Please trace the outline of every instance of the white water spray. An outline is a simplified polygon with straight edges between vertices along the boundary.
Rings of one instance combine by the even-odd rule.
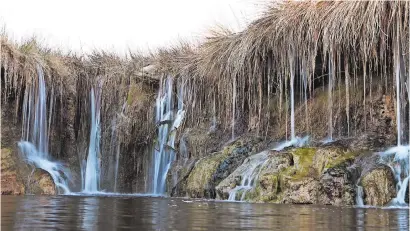
[[[37,94],[33,87],[29,87],[29,94],[25,94],[23,109],[22,140],[18,144],[19,149],[26,161],[31,164],[48,172],[52,178],[57,188],[62,190],[65,193],[69,193],[68,181],[71,177],[69,170],[60,163],[51,161],[48,152],[48,144],[49,138],[47,128],[46,99],[46,88],[43,71],[40,66],[37,66],[38,76],[38,89]],[[51,115],[48,119],[51,120]]]

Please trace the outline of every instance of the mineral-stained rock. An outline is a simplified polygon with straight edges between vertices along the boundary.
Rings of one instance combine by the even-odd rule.
[[[12,155],[12,151],[11,150],[6,148],[2,148],[1,151],[1,194],[4,195],[17,195],[24,194],[25,190],[24,185],[21,178],[19,177],[16,163]]]
[[[363,186],[364,195],[364,199],[365,205],[382,206],[386,204],[392,200],[396,195],[395,181],[394,176],[392,172],[389,167],[385,166],[380,166],[370,171],[365,175],[363,177],[361,181],[361,185]]]
[[[298,204],[313,204],[317,203],[317,197],[319,189],[319,182],[315,179],[311,177],[304,177],[303,179],[295,181],[290,180],[285,182],[284,188],[287,188],[286,189],[283,196],[282,203]]]

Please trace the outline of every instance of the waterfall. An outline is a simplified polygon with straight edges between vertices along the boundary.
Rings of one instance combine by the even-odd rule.
[[[99,100],[100,95],[99,92],[95,92],[94,88],[91,89],[91,126],[90,139],[87,159],[85,173],[84,185],[83,192],[97,192],[99,187],[100,175],[100,160],[99,156],[100,152],[100,98]]]
[[[364,206],[363,195],[363,187],[361,186],[357,186],[356,189],[356,205],[358,206],[362,206],[360,207]]]
[[[254,188],[256,184],[256,182],[263,167],[268,160],[267,152],[263,152],[250,157],[249,160],[250,166],[246,168],[244,172],[242,172],[241,177],[241,184],[236,186],[229,192],[229,196],[228,200],[231,201],[236,201],[237,199],[237,194],[241,192],[239,201],[244,201],[247,192],[248,192]]]
[[[400,49],[399,33],[399,29],[397,29],[397,36],[394,49],[394,70],[396,85],[396,108],[397,140],[397,146],[391,148],[386,151],[380,153],[381,161],[387,165],[391,168],[395,176],[397,183],[396,185],[397,193],[396,197],[389,203],[392,206],[399,206],[406,205],[405,200],[406,191],[408,187],[409,175],[409,165],[410,149],[410,145],[403,145],[402,142],[404,135],[402,131],[401,124],[402,115],[401,110],[401,95],[405,101],[405,96],[401,94],[401,85],[405,84],[401,75],[404,75],[404,71],[402,71],[403,66],[401,66],[400,59],[401,54]]]
[[[278,151],[280,151],[288,147],[294,146],[298,147],[302,147],[306,145],[309,141],[309,136],[301,137],[296,136],[295,133],[295,113],[294,108],[295,106],[294,99],[295,69],[295,62],[294,57],[292,54],[289,58],[290,70],[290,90],[291,112],[291,139],[288,141],[283,142],[276,146],[273,150]]]
[[[153,155],[152,168],[152,194],[165,194],[165,189],[166,177],[172,163],[175,159],[175,146],[176,130],[182,123],[185,115],[185,111],[183,107],[183,85],[182,78],[178,83],[178,110],[176,114],[174,114],[173,89],[173,78],[169,76],[165,79],[161,80],[161,84],[156,101],[156,122],[158,126],[158,130],[156,142]]]
[[[291,84],[290,82],[291,98],[291,140],[293,140],[296,138],[295,135],[295,121],[294,102],[294,84],[295,72],[294,67],[295,69],[294,61],[294,57],[292,56],[291,55],[289,59],[290,63],[290,71],[291,75],[290,78]]]
[[[24,98],[23,105],[22,140],[18,144],[19,149],[26,161],[31,164],[48,172],[49,173],[58,189],[62,189],[64,193],[69,193],[68,181],[71,176],[70,171],[61,163],[51,161],[48,152],[48,147],[49,137],[47,128],[46,93],[46,87],[42,68],[38,64],[37,69],[38,74],[37,93],[33,86],[29,86]],[[51,122],[51,110],[49,111],[49,122]]]

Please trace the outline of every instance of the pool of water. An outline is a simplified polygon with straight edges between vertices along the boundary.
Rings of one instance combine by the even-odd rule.
[[[175,198],[108,195],[90,196],[78,195],[70,196],[1,196],[1,230],[45,230],[49,229],[70,230],[120,230],[124,229],[141,230],[227,230],[231,229],[242,230],[378,230],[408,230],[409,224],[409,209],[354,208],[326,206],[241,203]]]

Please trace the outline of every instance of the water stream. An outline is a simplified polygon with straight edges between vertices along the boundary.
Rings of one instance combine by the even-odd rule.
[[[95,192],[99,190],[100,174],[100,161],[101,163],[100,154],[100,95],[98,91],[99,90],[95,91],[93,87],[90,94],[91,100],[91,126],[90,139],[87,159],[85,171],[83,192]]]
[[[48,151],[48,147],[49,138],[47,126],[47,109],[46,101],[47,97],[46,92],[46,87],[42,68],[38,64],[37,69],[38,74],[37,89],[33,86],[30,86],[29,94],[26,94],[23,103],[22,140],[18,144],[19,149],[24,158],[28,163],[44,170],[48,172],[52,178],[58,190],[64,193],[69,193],[70,191],[68,184],[71,177],[70,171],[62,163],[51,160]],[[49,117],[49,122],[51,119],[51,114]]]
[[[394,49],[394,67],[396,95],[396,110],[397,142],[397,146],[389,149],[383,152],[379,153],[381,163],[382,163],[390,167],[395,177],[396,183],[396,189],[397,193],[395,198],[389,203],[389,206],[407,206],[407,202],[406,204],[405,201],[406,192],[408,188],[409,175],[409,165],[410,149],[410,145],[403,145],[401,141],[405,139],[402,130],[401,123],[403,115],[401,109],[402,99],[405,100],[404,94],[401,94],[401,87],[405,84],[402,68],[400,60],[400,45],[399,41],[396,41]]]
[[[176,130],[182,123],[185,115],[185,111],[183,107],[183,83],[181,79],[177,85],[178,99],[177,108],[177,112],[174,114],[173,85],[173,78],[169,76],[163,80],[156,100],[156,122],[158,126],[158,133],[154,150],[152,164],[153,162],[152,188],[151,193],[156,194],[165,194],[165,189],[166,177],[172,163],[175,159],[175,146]]]

